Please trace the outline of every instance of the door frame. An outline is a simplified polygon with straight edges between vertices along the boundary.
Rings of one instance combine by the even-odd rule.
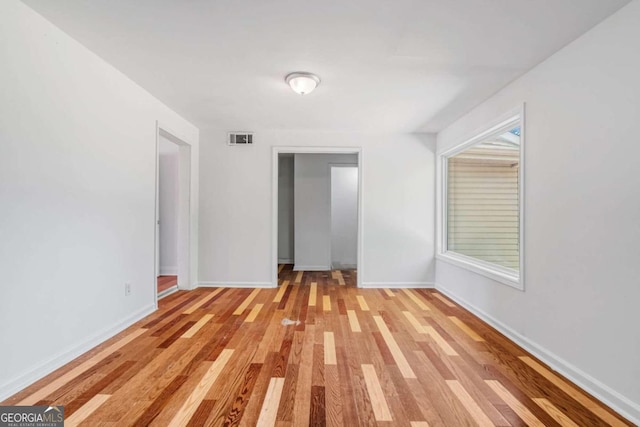
[[[154,247],[155,251],[154,262],[153,290],[156,309],[158,305],[157,279],[159,272],[159,196],[160,192],[159,177],[160,173],[159,156],[159,150],[160,138],[163,137],[176,144],[179,149],[179,169],[178,178],[179,182],[178,209],[178,225],[177,252],[178,256],[177,265],[177,289],[191,289],[191,219],[192,213],[191,206],[192,176],[192,145],[179,137],[167,127],[156,121],[156,150],[155,154],[156,168],[155,197],[154,236]]]
[[[272,287],[278,287],[278,158],[279,154],[307,154],[311,153],[320,154],[356,154],[358,159],[357,161],[358,173],[358,226],[357,249],[357,287],[362,287],[363,267],[363,199],[363,171],[362,167],[363,161],[362,147],[333,147],[329,146],[325,147],[319,146],[306,147],[294,146],[273,146],[272,151],[272,236],[271,262],[272,272]]]

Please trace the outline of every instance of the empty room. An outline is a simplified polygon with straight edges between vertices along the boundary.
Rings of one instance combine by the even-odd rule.
[[[197,0],[2,0],[0,6],[0,248],[3,277],[0,298],[0,425],[133,426],[521,426],[631,426],[640,424],[640,190],[638,122],[640,110],[640,0],[336,1],[313,2]]]

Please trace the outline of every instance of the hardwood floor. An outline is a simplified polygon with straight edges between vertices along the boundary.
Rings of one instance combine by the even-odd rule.
[[[356,289],[354,271],[293,273],[289,266],[281,266],[279,271],[281,286],[277,289],[252,289],[202,288],[189,292],[181,290],[159,301],[159,311],[4,402],[4,404],[64,404],[66,426],[167,426],[226,425],[255,426],[354,425],[403,426],[567,426],[632,425],[454,303],[432,289]]]
[[[177,285],[177,276],[158,276],[157,281],[157,292],[160,293],[172,287]]]

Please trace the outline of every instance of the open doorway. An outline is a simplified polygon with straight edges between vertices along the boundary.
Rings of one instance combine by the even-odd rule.
[[[159,216],[158,233],[159,239],[158,252],[157,292],[160,295],[177,289],[178,263],[178,245],[177,241],[178,233],[179,185],[179,145],[160,135],[158,150],[158,181],[159,187],[158,194]]]
[[[274,287],[283,284],[307,285],[321,283],[358,286],[359,282],[357,269],[362,265],[359,261],[361,254],[361,177],[360,150],[352,148],[300,148],[274,147],[273,192],[274,213],[273,232],[274,245],[273,249]]]
[[[185,142],[159,127],[157,137],[157,183],[156,206],[156,260],[155,264],[156,286],[156,294],[158,299],[170,294],[181,288],[188,287],[189,273],[190,187],[191,147]]]

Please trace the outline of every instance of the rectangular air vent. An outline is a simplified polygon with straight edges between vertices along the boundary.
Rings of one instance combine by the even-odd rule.
[[[249,145],[253,144],[253,134],[249,132],[230,132],[228,135],[228,145]]]

